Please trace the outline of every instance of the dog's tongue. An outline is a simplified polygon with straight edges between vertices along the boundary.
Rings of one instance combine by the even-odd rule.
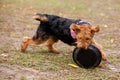
[[[75,39],[76,39],[76,35],[74,31],[72,29],[70,30],[72,38]]]

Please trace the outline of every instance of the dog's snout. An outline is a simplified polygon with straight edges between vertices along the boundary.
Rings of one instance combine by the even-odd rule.
[[[77,46],[79,48],[87,49],[88,47],[88,45],[82,43],[78,43]]]

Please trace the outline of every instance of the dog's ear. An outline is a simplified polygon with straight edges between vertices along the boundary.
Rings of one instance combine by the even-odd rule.
[[[73,23],[73,24],[70,25],[70,29],[71,29],[76,32],[78,32],[80,30],[77,25]]]
[[[100,31],[100,27],[98,26],[96,27],[91,27],[91,33],[99,32]]]

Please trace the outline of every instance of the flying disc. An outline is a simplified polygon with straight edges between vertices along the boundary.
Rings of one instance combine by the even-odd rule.
[[[94,68],[98,66],[100,64],[102,57],[100,50],[95,46],[92,44],[90,45],[89,45],[87,49],[79,48],[76,47],[73,52],[73,59],[76,64],[81,67],[86,68]]]

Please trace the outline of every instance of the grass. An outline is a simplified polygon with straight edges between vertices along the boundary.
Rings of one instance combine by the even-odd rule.
[[[15,64],[20,64],[27,67],[32,67],[39,70],[51,70],[55,71],[53,70],[57,71],[55,70],[60,70],[64,68],[67,68],[68,64],[68,63],[72,63],[72,59],[71,59],[69,55],[69,57],[64,55],[65,56],[60,56],[56,54],[50,53],[47,52],[49,51],[43,50],[41,48],[41,52],[31,51],[27,51],[26,53],[22,53],[19,51],[14,51],[17,53],[12,54],[15,56],[13,57],[12,57],[8,60],[11,62]]]
[[[120,55],[118,53],[117,55],[111,54],[112,55],[108,55],[109,61],[112,63],[119,63],[120,61],[119,56],[120,58]]]
[[[36,50],[29,50],[25,53],[21,53],[19,50],[11,51],[10,52],[12,53],[8,59],[7,58],[7,63],[14,64],[21,66],[28,67],[26,68],[31,68],[35,69],[39,71],[48,71],[57,72],[58,76],[55,78],[52,79],[58,80],[64,79],[71,80],[75,80],[79,79],[88,80],[88,79],[93,80],[97,80],[101,79],[103,80],[107,80],[107,78],[110,78],[111,80],[111,76],[113,78],[118,78],[118,74],[116,72],[116,75],[112,75],[111,73],[115,73],[110,71],[109,71],[108,67],[104,65],[104,68],[89,69],[77,68],[73,68],[67,64],[71,63],[74,64],[75,64],[72,59],[72,58],[71,54],[67,55],[63,54],[62,55],[50,53],[45,49],[42,48],[45,46],[38,46],[37,48],[37,45],[34,49]],[[108,58],[109,62],[112,63],[119,63],[120,60],[119,59],[117,55],[115,56],[109,55]],[[63,69],[63,73],[61,75],[60,71],[62,71]],[[67,51],[70,53],[72,52]],[[51,79],[53,78],[49,78]],[[38,50],[39,49],[41,50]],[[64,53],[64,50],[63,51]]]
[[[69,64],[75,64],[72,59],[72,52],[74,48],[75,47],[70,47],[60,42],[58,42],[55,46],[60,50],[61,54],[58,54],[50,53],[44,45],[36,46],[30,46],[24,54],[20,50],[20,46],[21,40],[23,36],[30,36],[34,34],[36,29],[39,22],[32,20],[32,16],[37,12],[42,13],[56,14],[60,16],[71,18],[80,18],[86,19],[92,23],[96,25],[101,24],[108,25],[107,27],[101,26],[101,31],[96,37],[97,41],[101,43],[106,51],[107,53],[107,50],[110,50],[110,53],[115,51],[119,53],[119,45],[118,45],[120,41],[118,35],[114,35],[117,33],[115,32],[119,32],[118,28],[119,26],[118,21],[117,23],[119,17],[118,12],[119,14],[119,0],[110,0],[102,2],[102,0],[98,1],[92,0],[86,0],[88,1],[82,0],[77,0],[79,1],[71,0],[66,1],[64,0],[49,0],[46,2],[43,0],[1,0],[0,3],[0,26],[4,27],[0,27],[0,41],[2,42],[0,45],[0,63],[4,63],[14,65],[18,65],[27,68],[31,68],[36,70],[40,72],[46,72],[48,78],[46,79],[53,80],[119,80],[120,76],[119,77],[119,72],[112,71],[108,66],[108,63],[104,64],[105,65],[101,68],[89,69],[78,68],[74,68],[68,65]],[[106,54],[110,63],[109,64],[114,66],[120,62],[120,58],[119,54]],[[23,75],[20,80],[28,80],[26,79],[28,78]],[[47,76],[38,78],[38,80],[45,79],[46,77]],[[115,15],[111,13],[111,10],[114,11]],[[9,55],[7,56],[2,56],[2,54]],[[111,5],[112,3],[117,4],[112,6]],[[111,39],[115,40],[111,42]],[[116,14],[118,15],[116,18]],[[114,24],[113,20],[115,20]],[[4,78],[0,78],[2,79],[4,80]]]

